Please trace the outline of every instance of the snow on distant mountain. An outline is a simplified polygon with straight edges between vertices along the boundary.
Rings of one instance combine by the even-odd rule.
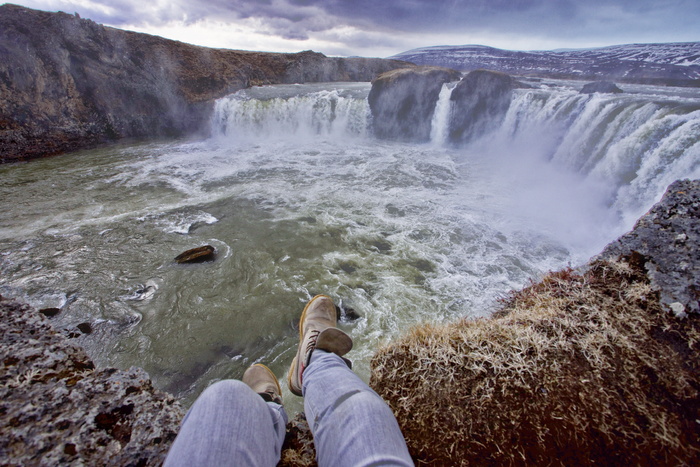
[[[410,50],[391,57],[423,65],[443,66],[463,71],[485,68],[518,75],[549,77],[563,77],[587,79],[616,79],[629,81],[652,82],[665,81],[671,84],[700,84],[689,80],[700,80],[700,42],[685,43],[641,44],[618,45],[592,49],[545,51],[512,51],[477,45],[427,47]]]

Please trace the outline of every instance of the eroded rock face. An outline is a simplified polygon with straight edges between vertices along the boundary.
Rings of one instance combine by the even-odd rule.
[[[620,257],[631,257],[645,269],[653,287],[660,292],[660,302],[669,310],[682,317],[688,313],[700,313],[700,180],[681,180],[670,185],[661,201],[637,222],[634,229],[606,247],[599,257],[610,260]]]
[[[416,68],[394,70],[381,75],[372,82],[372,88],[368,97],[373,119],[373,129],[375,136],[385,139],[419,142],[428,141],[430,137],[432,117],[436,106],[440,91],[444,83],[459,79],[460,73],[454,70],[437,67],[420,67]]]
[[[125,137],[157,137],[186,135],[206,130],[213,100],[251,85],[321,81],[369,81],[383,71],[412,65],[397,60],[332,58],[310,51],[293,54],[251,52],[203,48],[154,36],[113,29],[69,14],[41,12],[14,5],[0,5],[0,163],[59,153]]]
[[[598,81],[584,85],[580,93],[582,94],[605,93],[624,93],[615,83],[608,81]]]
[[[83,350],[54,329],[43,315],[30,307],[0,298],[0,363],[3,369],[0,379],[0,451],[4,464],[12,465],[160,465],[177,433],[184,411],[173,397],[154,388],[148,376],[142,369],[134,368],[124,371],[111,368],[97,369]]]
[[[471,72],[457,84],[450,97],[452,104],[449,126],[449,140],[454,143],[466,143],[483,134],[491,128],[497,128],[501,124],[510,105],[513,91],[517,84],[512,77],[503,73],[485,70],[477,70]]]

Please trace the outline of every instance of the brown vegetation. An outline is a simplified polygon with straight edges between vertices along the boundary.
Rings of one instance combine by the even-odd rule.
[[[510,295],[494,318],[462,321],[446,325],[420,325],[406,336],[380,350],[373,360],[372,385],[394,410],[416,462],[437,465],[538,465],[542,464],[667,465],[699,464],[700,375],[697,356],[700,349],[700,321],[697,315],[682,319],[663,311],[641,265],[631,256],[619,262],[594,262],[584,274],[566,270],[548,275],[542,281]]]

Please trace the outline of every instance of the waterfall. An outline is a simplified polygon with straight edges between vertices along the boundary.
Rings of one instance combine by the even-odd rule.
[[[669,184],[680,178],[700,178],[700,96],[690,94],[685,97],[650,94],[648,89],[638,86],[629,94],[602,94],[584,95],[570,89],[557,89],[517,90],[503,124],[474,144],[484,151],[506,153],[505,158],[526,160],[532,165],[548,164],[594,182],[607,191],[608,203],[629,223],[638,217],[659,198]]]
[[[456,148],[457,152],[497,159],[495,171],[517,166],[534,173],[556,169],[588,180],[608,206],[629,223],[638,217],[661,196],[666,186],[678,178],[700,178],[700,98],[696,90],[667,89],[644,86],[627,86],[624,94],[580,94],[571,84],[543,85],[536,89],[516,89],[504,118],[482,126],[490,129],[473,141]],[[213,124],[215,133],[232,141],[247,142],[278,140],[311,141],[318,137],[338,139],[371,137],[371,115],[367,101],[370,83],[319,85],[293,85],[251,88],[217,101]],[[456,83],[442,85],[431,121],[431,146],[449,146],[448,130],[452,116],[451,94]]]
[[[432,143],[438,145],[446,145],[449,126],[449,121],[451,105],[450,98],[452,91],[457,83],[449,82],[442,85],[431,123],[431,131],[430,138]]]
[[[370,115],[366,97],[369,88],[367,84],[356,84],[346,83],[346,88],[324,89],[306,85],[302,91],[298,86],[289,86],[254,88],[241,91],[217,101],[212,124],[216,134],[237,141],[271,140],[293,138],[298,141],[321,137],[343,138],[348,137],[363,137],[367,134]]]

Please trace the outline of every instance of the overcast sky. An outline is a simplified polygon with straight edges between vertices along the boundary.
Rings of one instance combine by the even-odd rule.
[[[78,12],[82,17],[110,26],[154,34],[195,44],[213,47],[263,51],[294,52],[311,49],[329,55],[387,57],[419,46],[477,44],[513,50],[541,50],[561,48],[582,48],[631,43],[700,41],[700,0],[111,0],[14,0],[17,4],[48,11]]]

